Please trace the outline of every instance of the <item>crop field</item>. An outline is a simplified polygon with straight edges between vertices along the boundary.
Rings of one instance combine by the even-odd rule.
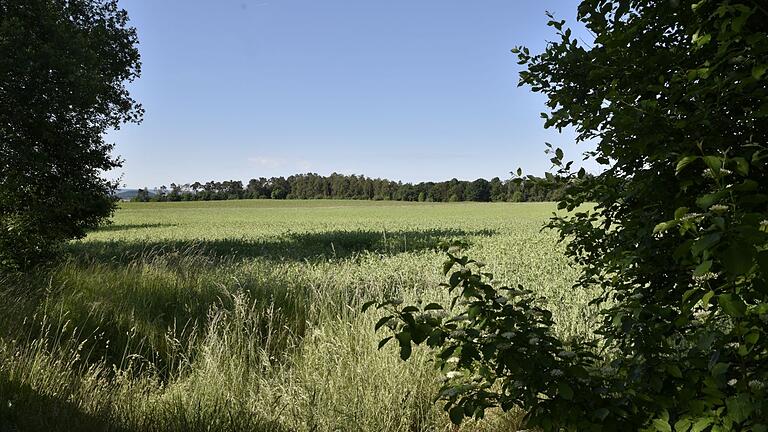
[[[216,202],[124,203],[114,216],[112,224],[68,245],[65,260],[32,275],[2,280],[4,297],[0,299],[0,432],[6,424],[21,430],[74,430],[163,431],[169,430],[360,431],[438,431],[454,429],[434,398],[442,376],[430,363],[430,353],[420,349],[409,362],[401,362],[393,346],[377,351],[376,311],[359,312],[364,301],[393,296],[445,302],[448,297],[439,287],[443,254],[435,247],[441,240],[464,239],[470,243],[469,255],[486,263],[499,283],[521,284],[546,297],[563,336],[588,334],[595,315],[586,305],[592,295],[570,288],[579,273],[564,257],[554,233],[540,230],[555,208],[552,203],[461,203],[445,204],[357,201],[309,201],[241,200]],[[520,413],[494,414],[480,422],[463,424],[462,430],[513,430]]]

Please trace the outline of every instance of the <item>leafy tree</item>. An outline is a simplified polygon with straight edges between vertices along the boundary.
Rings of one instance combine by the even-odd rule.
[[[110,216],[115,206],[112,194],[118,185],[100,177],[99,172],[120,166],[120,160],[110,155],[113,145],[104,142],[103,133],[126,122],[138,122],[143,110],[129,95],[124,83],[139,77],[140,67],[136,33],[129,25],[126,12],[117,8],[117,1],[75,0],[0,0],[0,267],[24,267],[49,257],[62,242],[85,235],[85,230],[97,226]]]
[[[727,1],[583,0],[577,17],[595,37],[591,46],[577,41],[563,22],[550,17],[559,38],[536,56],[524,48],[514,50],[525,67],[520,82],[547,96],[546,127],[575,127],[578,141],[596,140],[596,150],[586,155],[607,166],[604,172],[591,178],[582,170],[573,174],[560,149],[553,149],[552,160],[569,185],[559,207],[572,213],[554,217],[549,224],[568,242],[566,251],[583,269],[575,288],[599,287],[603,293],[593,301],[603,310],[594,342],[556,338],[550,312],[538,306],[536,297],[521,287],[495,287],[489,274],[453,245],[444,268],[457,307],[445,318],[435,312],[441,305],[403,305],[391,300],[378,305],[389,312],[377,325],[391,327],[403,358],[409,358],[412,344],[425,343],[439,350],[436,363],[451,373],[441,393],[452,420],[459,422],[465,417],[482,417],[488,407],[524,407],[529,424],[547,430],[768,431],[768,326],[768,73],[768,11],[763,1]]]

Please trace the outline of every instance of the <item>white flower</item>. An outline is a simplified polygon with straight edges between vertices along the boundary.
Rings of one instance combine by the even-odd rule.
[[[539,338],[535,337],[529,339],[529,344],[531,345],[535,345],[539,342]]]
[[[464,336],[466,334],[464,330],[455,330],[450,333],[450,337],[455,338],[460,338]]]
[[[554,369],[549,373],[554,377],[561,377],[565,374],[559,369]]]
[[[728,209],[728,206],[720,204],[715,204],[708,209],[712,212],[719,214],[725,213]]]
[[[459,359],[458,357],[450,357],[447,361],[446,359],[446,363],[458,363]]]
[[[704,282],[717,278],[718,274],[711,272],[707,272],[699,276],[693,276],[693,280],[696,282]]]
[[[452,379],[457,378],[462,376],[462,373],[457,371],[451,371],[447,373],[446,376],[448,379]]]
[[[727,382],[727,385],[731,386],[735,386],[738,382],[738,380],[736,379],[732,379]]]
[[[750,380],[748,384],[751,390],[756,391],[762,390],[765,386],[761,381],[755,380]]]
[[[500,336],[507,339],[512,339],[514,336],[514,332],[503,332],[505,333],[501,333]]]
[[[504,304],[507,303],[508,299],[504,296],[499,296],[495,298],[494,301],[500,304]]]
[[[565,359],[570,359],[576,357],[576,353],[569,351],[562,351],[558,353],[558,356]]]

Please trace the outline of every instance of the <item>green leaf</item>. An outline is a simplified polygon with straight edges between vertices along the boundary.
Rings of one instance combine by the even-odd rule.
[[[654,419],[652,422],[652,426],[653,426],[655,431],[662,432],[672,432],[672,430],[671,426],[668,421],[669,420],[659,419]]]
[[[424,310],[426,311],[433,310],[440,310],[445,309],[440,304],[434,303],[429,303],[429,304],[425,306]]]
[[[395,336],[399,343],[400,347],[400,355],[401,359],[405,361],[410,357],[412,352],[411,339],[411,335],[408,331],[404,331],[399,333]]]
[[[683,376],[682,372],[678,366],[676,365],[667,365],[666,368],[668,374],[674,377],[679,379],[683,378]]]
[[[718,296],[718,301],[724,312],[730,316],[737,317],[743,316],[746,311],[746,305],[740,297],[736,294],[722,294]]]
[[[746,274],[752,267],[754,263],[754,259],[756,252],[752,246],[746,245],[740,245],[734,243],[723,252],[721,259],[723,266],[728,273],[732,276],[738,276]]]
[[[572,400],[574,395],[573,389],[570,386],[570,385],[565,382],[559,382],[557,388],[558,386],[558,394],[562,397],[567,400]]]
[[[752,73],[752,77],[757,80],[761,79],[768,69],[768,64],[756,64],[753,66]]]
[[[754,409],[754,406],[750,399],[749,395],[743,393],[726,399],[727,416],[735,422],[737,423],[741,423],[749,418]]]
[[[690,428],[692,423],[690,419],[685,418],[677,421],[674,426],[674,430],[677,432],[686,432]]]
[[[698,157],[700,156],[685,156],[679,160],[677,164],[675,173],[677,175],[691,163],[700,158]]]
[[[690,432],[701,432],[708,427],[714,422],[711,418],[702,418],[694,422],[691,428]]]
[[[404,313],[408,313],[419,312],[419,311],[418,307],[414,306],[410,305],[412,306],[407,306],[404,308],[403,308],[401,312]]]
[[[720,241],[721,235],[720,233],[710,233],[700,238],[693,243],[691,247],[691,252],[694,256],[698,256],[705,250],[711,249],[715,245]]]
[[[674,216],[677,221],[687,214],[689,210],[688,207],[680,207],[675,210]]]
[[[747,176],[749,172],[749,163],[745,158],[741,157],[735,157],[737,158],[733,158],[733,160],[736,164],[736,172],[743,176]]]
[[[699,264],[695,269],[693,273],[694,276],[701,276],[707,273],[710,269],[712,265],[712,261],[710,259]]]
[[[449,417],[452,423],[456,425],[460,425],[462,421],[464,416],[464,412],[463,407],[459,406],[453,406],[449,411]]]
[[[394,316],[390,315],[388,316],[382,317],[376,324],[374,328],[375,330],[376,331],[384,325],[388,323],[393,317]]]
[[[655,234],[664,232],[675,226],[679,223],[677,220],[673,220],[669,221],[666,221],[658,224],[654,227],[653,232]]]
[[[369,301],[363,304],[362,308],[362,312],[364,313],[373,305],[377,303],[377,301],[373,300],[374,301]]]
[[[713,156],[709,155],[710,156],[703,156],[702,158],[707,166],[715,173],[719,173],[722,167],[722,158],[717,156]]]
[[[393,339],[393,336],[389,336],[381,340],[378,344],[378,348],[379,350],[385,346],[389,341],[389,340]]]

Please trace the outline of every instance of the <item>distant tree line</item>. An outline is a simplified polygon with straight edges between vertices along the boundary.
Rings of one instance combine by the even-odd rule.
[[[444,202],[472,201],[479,202],[536,202],[561,200],[567,180],[549,174],[545,177],[527,176],[514,179],[502,180],[496,177],[489,181],[481,178],[473,181],[452,180],[441,182],[406,183],[357,175],[346,175],[334,173],[329,176],[308,173],[289,176],[252,179],[246,184],[238,180],[199,182],[181,184],[171,183],[169,187],[164,185],[151,192],[148,188],[140,189],[133,201],[196,201],[250,199],[339,199]]]

